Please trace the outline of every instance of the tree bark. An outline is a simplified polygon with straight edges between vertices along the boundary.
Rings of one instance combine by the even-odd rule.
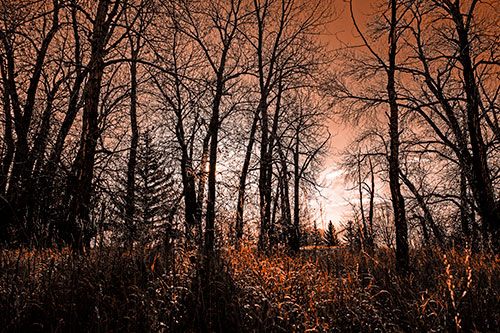
[[[11,112],[10,99],[9,95],[7,91],[7,87],[4,87],[3,92],[3,108],[5,125],[4,126],[4,140],[6,148],[5,153],[2,160],[2,165],[0,179],[0,194],[5,197],[6,188],[8,181],[8,176],[12,161],[15,149],[15,144],[12,131],[12,116]],[[3,58],[0,62],[2,77],[5,83],[6,75],[3,62]],[[3,201],[0,205],[1,208],[4,204]],[[3,221],[2,224],[7,223],[6,221]]]
[[[295,136],[295,146],[293,151],[294,181],[294,187],[293,185],[294,193],[294,218],[292,228],[292,237],[290,246],[293,253],[298,253],[300,249],[300,207],[300,180],[301,178],[299,164],[299,148],[300,140],[299,133],[300,125],[297,125]]]
[[[16,68],[15,50],[12,44],[14,39],[10,34],[15,34],[15,31],[8,32],[0,30],[0,39],[4,48],[2,56],[2,76],[4,80],[4,101],[9,104],[4,106],[4,112],[10,112],[6,119],[10,123],[6,126],[12,134],[11,119],[13,121],[16,139],[6,137],[7,141],[13,139],[8,145],[14,143],[14,154],[8,151],[3,162],[3,168],[10,167],[10,173],[7,168],[6,178],[2,180],[2,188],[6,191],[4,199],[0,204],[0,215],[7,224],[16,224],[12,230],[22,231],[18,236],[23,243],[34,235],[30,221],[25,225],[28,204],[30,204],[28,198],[30,194],[28,187],[31,189],[32,180],[30,179],[31,171],[29,164],[30,150],[28,141],[40,80],[48,51],[54,37],[60,27],[59,16],[61,5],[58,0],[52,0],[52,17],[49,23],[45,22],[50,28],[46,35],[42,38],[39,46],[35,48],[36,54],[28,87],[25,93],[26,98],[22,107],[16,80],[17,75]],[[3,236],[6,240],[16,235],[9,235],[7,231]],[[11,106],[14,115],[13,119],[10,114]],[[6,61],[5,66],[3,61],[4,57]]]
[[[107,0],[100,0],[97,6],[96,16],[94,22],[91,43],[91,56],[89,66],[89,76],[83,92],[83,119],[81,139],[78,152],[73,165],[72,171],[67,183],[68,215],[65,225],[61,227],[61,237],[70,245],[80,250],[89,245],[93,233],[88,230],[89,224],[90,201],[92,196],[92,186],[95,152],[99,135],[98,122],[98,109],[105,63],[104,64],[105,48],[111,22],[117,11],[120,1],[116,1],[109,15],[108,10],[111,2]]]
[[[358,152],[357,159],[357,163],[358,185],[358,192],[360,203],[360,210],[362,223],[361,238],[362,248],[366,250],[367,242],[367,237],[368,239],[367,232],[368,234],[367,225],[366,216],[365,216],[363,200],[363,181],[361,175],[361,159],[360,152]]]
[[[429,224],[433,232],[437,242],[441,247],[444,243],[444,240],[441,231],[438,227],[434,220],[431,212],[430,211],[428,206],[423,197],[418,191],[414,185],[402,171],[400,171],[400,176],[404,183],[411,192],[415,197],[419,206],[422,210],[424,214],[424,222]]]
[[[223,55],[217,78],[216,94],[214,98],[210,126],[209,130],[210,134],[210,156],[208,182],[208,194],[205,233],[205,254],[207,258],[213,253],[215,236],[214,232],[215,220],[216,183],[217,150],[218,148],[218,133],[220,125],[219,115],[220,111],[220,106],[224,89],[224,84],[223,75],[225,67],[225,58]]]
[[[12,167],[8,195],[13,205],[19,205],[16,201],[20,200],[25,193],[24,189],[29,181],[29,175],[31,171],[28,166],[30,151],[28,143],[28,136],[32,120],[36,99],[37,92],[46,56],[50,45],[56,33],[59,29],[59,15],[60,5],[58,1],[54,0],[52,5],[54,6],[51,27],[48,33],[42,41],[40,48],[37,53],[32,75],[26,95],[26,101],[23,110],[23,115],[19,114],[15,117],[16,129],[16,136],[17,138],[13,165]],[[11,88],[15,90],[14,85],[15,76],[12,71],[9,75],[12,82]],[[20,205],[18,212],[21,213],[24,203],[19,203]],[[13,64],[10,68],[13,72]]]
[[[281,193],[281,213],[282,217],[286,230],[286,239],[289,246],[291,246],[292,239],[293,235],[292,236],[293,229],[291,216],[291,210],[289,190],[289,179],[288,162],[281,146],[281,142],[277,141],[278,152],[280,157],[281,167],[281,177],[280,181]]]
[[[271,167],[272,160],[269,154],[269,120],[267,103],[262,96],[258,107],[258,111],[261,115],[261,136],[260,159],[259,182],[260,215],[260,225],[258,245],[259,250],[262,251],[266,250],[268,243],[268,231],[270,222],[271,204],[271,189],[267,185],[268,174],[272,172]]]
[[[463,245],[471,241],[470,219],[469,204],[467,189],[468,188],[467,184],[467,180],[464,168],[462,166],[460,169],[460,215],[461,225],[463,237]]]
[[[500,211],[498,206],[495,202],[495,197],[488,165],[487,158],[487,149],[483,138],[480,120],[481,116],[480,111],[481,98],[475,76],[470,52],[471,42],[468,35],[469,29],[469,23],[464,21],[464,15],[461,13],[459,1],[456,1],[452,4],[447,1],[448,8],[454,22],[458,36],[457,45],[459,49],[459,53],[458,58],[462,66],[463,77],[465,88],[467,108],[466,107],[467,121],[467,126],[469,134],[472,153],[472,179],[473,185],[476,189],[475,194],[475,199],[479,209],[483,222],[483,232],[488,245],[490,239],[491,244],[496,250],[500,250]],[[471,5],[471,11],[476,4],[478,1],[473,1]]]
[[[389,65],[387,69],[387,74],[388,78],[387,89],[389,99],[390,111],[389,121],[390,141],[389,170],[389,178],[393,209],[396,234],[396,267],[399,272],[406,273],[409,267],[409,258],[408,235],[404,198],[402,195],[399,180],[400,169],[399,160],[399,149],[400,145],[399,136],[399,114],[395,84],[396,57],[397,53],[397,34],[396,30],[397,20],[397,0],[391,0],[391,12],[389,42]]]
[[[374,208],[375,186],[375,179],[374,170],[371,158],[370,157],[368,158],[370,170],[370,180],[371,180],[369,203],[369,210],[368,219],[369,227],[367,243],[368,246],[371,250],[374,246],[373,224],[374,212]]]
[[[130,37],[131,55],[132,62],[130,64],[130,82],[131,86],[130,95],[130,110],[129,110],[131,133],[131,138],[129,156],[127,167],[127,180],[126,187],[125,210],[125,223],[129,231],[128,240],[130,244],[133,242],[136,231],[135,220],[135,209],[136,205],[135,200],[135,179],[136,175],[137,153],[139,134],[137,119],[137,60],[139,49],[139,40],[136,46],[131,35]]]
[[[254,114],[253,122],[251,127],[249,140],[246,149],[245,157],[239,181],[238,192],[238,196],[235,227],[236,245],[238,248],[242,240],[243,234],[243,222],[244,204],[245,196],[246,180],[248,173],[253,147],[255,140],[255,136],[257,128],[259,117],[259,113],[256,111]]]

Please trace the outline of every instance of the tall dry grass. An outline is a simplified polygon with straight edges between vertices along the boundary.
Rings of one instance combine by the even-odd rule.
[[[412,256],[412,270],[405,278],[395,273],[393,255],[388,251],[379,250],[375,254],[355,253],[343,249],[312,251],[293,257],[279,251],[271,256],[261,256],[255,252],[245,249],[230,256],[235,279],[244,291],[240,303],[248,307],[247,324],[256,323],[257,330],[270,328],[274,331],[364,331],[416,331],[482,331],[497,332],[500,327],[500,257],[489,254],[472,254],[468,251],[459,250],[413,251]]]
[[[211,262],[212,269],[206,273],[196,253],[161,249],[126,250],[107,248],[78,253],[67,250],[3,250],[0,254],[0,330],[17,332],[36,331],[71,331],[100,332],[115,331],[138,332],[196,332],[200,331],[229,332],[275,332],[416,331],[463,331],[496,332],[500,326],[500,258],[491,254],[473,254],[466,250],[413,251],[412,256],[412,270],[405,278],[395,273],[393,255],[390,251],[379,250],[374,253],[355,253],[342,248],[332,249],[308,250],[293,256],[280,250],[265,256],[250,248],[222,251]]]

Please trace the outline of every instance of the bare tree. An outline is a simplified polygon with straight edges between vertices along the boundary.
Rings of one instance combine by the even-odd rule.
[[[88,66],[88,78],[84,88],[82,97],[83,107],[82,134],[77,155],[72,167],[72,171],[67,183],[68,213],[67,221],[62,229],[62,238],[68,243],[73,245],[77,248],[88,246],[92,235],[85,231],[89,218],[90,202],[96,147],[99,137],[98,110],[105,63],[106,48],[115,20],[123,11],[123,5],[122,1],[116,1],[112,4],[107,0],[99,0],[94,20],[91,41],[92,50]]]
[[[13,236],[9,231],[9,223],[17,224],[14,229],[24,228],[23,235],[31,235],[33,231],[32,220],[26,218],[26,208],[29,203],[29,195],[33,189],[30,180],[34,161],[33,157],[46,139],[48,118],[52,109],[51,105],[59,88],[60,83],[57,71],[54,77],[53,85],[47,92],[46,110],[43,117],[45,121],[39,132],[35,137],[36,141],[32,150],[30,146],[29,137],[33,131],[32,123],[36,113],[36,106],[40,91],[39,87],[43,77],[43,71],[46,64],[51,45],[61,26],[60,19],[60,14],[63,4],[59,1],[55,0],[38,7],[35,2],[17,5],[11,2],[2,2],[2,28],[0,29],[1,51],[2,56],[0,60],[2,76],[4,111],[6,124],[4,135],[7,146],[7,151],[2,162],[3,170],[2,188],[7,191],[1,204],[2,226],[2,237],[4,242]],[[33,63],[22,58],[24,52],[32,56]],[[32,38],[23,33],[27,30],[32,30]],[[13,136],[12,128],[15,132],[15,141]],[[29,225],[21,226],[26,221]]]
[[[355,96],[351,92],[344,90],[344,97],[358,102],[365,103],[373,107],[383,103],[389,108],[388,117],[389,136],[388,171],[392,205],[393,205],[394,221],[396,236],[396,257],[397,267],[400,272],[406,272],[409,265],[408,231],[405,207],[405,201],[401,191],[400,178],[400,109],[396,84],[398,44],[404,30],[404,22],[409,5],[404,1],[391,0],[388,5],[387,10],[383,10],[382,17],[385,21],[380,31],[387,32],[388,44],[387,57],[382,56],[367,39],[354,18],[352,1],[350,1],[351,17],[368,53],[377,63],[363,62],[367,71],[376,70],[382,70],[386,77],[386,86],[385,95],[378,91],[376,96]],[[341,92],[346,86],[340,85]]]
[[[292,222],[289,238],[289,246],[292,251],[298,252],[300,248],[300,242],[301,238],[300,229],[300,212],[301,202],[300,190],[307,185],[315,185],[314,178],[307,173],[314,173],[329,140],[330,136],[325,127],[321,126],[324,113],[322,105],[314,102],[314,95],[297,92],[289,97],[293,102],[287,103],[287,107],[291,109],[290,124],[286,127],[290,130],[288,148],[291,152],[292,158],[291,164],[293,168],[293,224]],[[280,141],[288,134],[286,132],[281,135]]]
[[[242,49],[236,47],[240,39],[240,30],[247,14],[240,1],[229,1],[221,3],[211,3],[207,6],[200,2],[183,2],[179,4],[171,4],[170,8],[173,19],[174,28],[179,34],[179,38],[188,38],[190,47],[199,55],[198,59],[210,75],[197,78],[207,89],[207,97],[211,94],[209,103],[211,112],[207,120],[208,126],[206,134],[203,140],[202,151],[201,176],[198,188],[198,198],[196,193],[194,173],[183,175],[184,180],[186,219],[188,225],[200,225],[201,211],[204,200],[204,191],[206,180],[208,185],[208,195],[206,212],[205,235],[205,246],[206,254],[211,253],[214,247],[214,236],[216,189],[216,177],[217,155],[219,141],[218,134],[223,120],[232,109],[225,110],[224,97],[231,95],[232,82],[244,73],[244,59]],[[188,148],[184,140],[184,127],[180,107],[174,107],[177,112],[177,135],[183,151],[183,157],[181,161],[186,167],[191,163]],[[182,84],[180,73],[176,71],[176,84],[180,89]],[[205,166],[208,161],[208,177],[205,181]],[[177,94],[177,102],[181,94]]]
[[[376,190],[375,183],[375,170],[373,160],[378,154],[369,150],[369,147],[364,148],[365,152],[360,151],[363,137],[361,135],[360,140],[356,140],[344,153],[344,159],[341,165],[344,170],[346,170],[345,177],[348,182],[352,183],[357,190],[362,225],[361,232],[361,239],[363,248],[371,249],[374,244],[373,224],[374,224],[374,204]],[[366,212],[364,198],[367,193],[368,197],[368,215]]]
[[[412,34],[405,41],[406,52],[414,55],[420,66],[407,64],[399,69],[402,73],[411,73],[414,80],[422,82],[421,89],[406,89],[405,94],[411,108],[423,118],[441,144],[441,152],[445,148],[451,150],[454,156],[449,158],[456,160],[459,167],[459,173],[465,177],[461,184],[470,187],[479,213],[483,220],[483,235],[486,247],[490,238],[494,243],[498,227],[498,212],[495,206],[495,195],[489,161],[493,157],[488,152],[488,146],[494,146],[496,138],[495,111],[492,102],[496,93],[480,88],[489,85],[498,50],[489,46],[494,44],[488,36],[492,20],[486,16],[481,23],[477,18],[481,9],[490,6],[476,1],[462,3],[458,1],[422,1],[414,4],[411,8],[412,24],[408,27]],[[465,234],[469,233],[468,219],[462,214],[462,229]],[[467,200],[463,196],[461,210],[467,210]],[[464,188],[461,192],[464,196],[468,191]],[[427,33],[431,31],[439,32],[435,34]],[[460,97],[465,93],[465,98]]]
[[[135,230],[134,222],[135,210],[135,186],[138,142],[139,140],[139,132],[137,116],[138,92],[138,78],[137,70],[140,53],[145,44],[145,32],[148,28],[149,23],[151,19],[151,13],[145,10],[146,3],[141,1],[138,6],[139,15],[125,15],[125,21],[127,26],[131,25],[130,19],[138,18],[137,29],[128,32],[128,39],[130,50],[130,115],[130,120],[131,138],[129,156],[127,164],[127,181],[125,207],[125,222],[131,233],[131,239],[133,239],[133,234]]]
[[[258,88],[257,96],[258,102],[255,117],[260,116],[260,148],[259,195],[261,215],[259,239],[259,249],[267,249],[271,219],[273,157],[279,120],[279,113],[270,114],[270,104],[279,102],[282,89],[286,79],[292,81],[294,76],[301,75],[304,85],[318,68],[323,50],[317,42],[309,40],[310,35],[318,32],[322,24],[329,20],[331,11],[328,1],[300,2],[292,0],[267,0],[261,1],[253,0],[253,19],[252,24],[254,28],[249,30],[256,33],[246,34],[246,40],[253,47],[256,65],[254,74]],[[287,85],[289,90],[292,85]],[[274,109],[279,111],[279,106]]]

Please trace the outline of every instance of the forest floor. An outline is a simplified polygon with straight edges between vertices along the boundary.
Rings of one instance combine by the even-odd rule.
[[[194,252],[172,251],[153,249],[126,251],[122,249],[100,248],[77,254],[69,250],[0,250],[0,331],[25,332],[29,331],[138,332],[333,332],[465,331],[492,332],[500,328],[500,259],[498,255],[475,253],[465,250],[413,251],[410,271],[405,277],[395,273],[393,255],[390,250],[377,250],[371,254],[343,249],[309,249],[298,255],[290,255],[281,250],[264,256],[249,248],[223,251],[211,263],[209,272],[202,268]]]

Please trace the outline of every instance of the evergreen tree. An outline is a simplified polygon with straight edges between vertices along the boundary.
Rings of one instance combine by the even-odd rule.
[[[324,241],[327,246],[337,246],[339,245],[339,241],[337,235],[336,230],[332,222],[330,220],[328,226],[324,236]]]
[[[357,251],[361,250],[362,246],[361,238],[361,231],[359,221],[354,222],[353,220],[349,219],[343,226],[343,239],[342,239],[344,244],[352,249]]]
[[[136,211],[137,236],[145,242],[161,239],[167,240],[173,236],[173,219],[178,203],[179,195],[174,187],[173,172],[168,166],[167,159],[162,150],[154,141],[152,130],[147,130],[142,134],[138,153],[136,201]]]
[[[140,136],[140,141],[137,150],[137,162],[135,176],[134,214],[133,218],[127,219],[125,215],[125,200],[126,194],[124,190],[126,182],[126,178],[120,178],[119,182],[120,194],[114,204],[116,213],[120,218],[124,226],[123,231],[123,237],[125,242],[139,242],[147,243],[156,240],[173,237],[173,219],[179,196],[174,189],[173,172],[169,170],[166,160],[157,144],[153,138],[153,131],[147,128]]]

